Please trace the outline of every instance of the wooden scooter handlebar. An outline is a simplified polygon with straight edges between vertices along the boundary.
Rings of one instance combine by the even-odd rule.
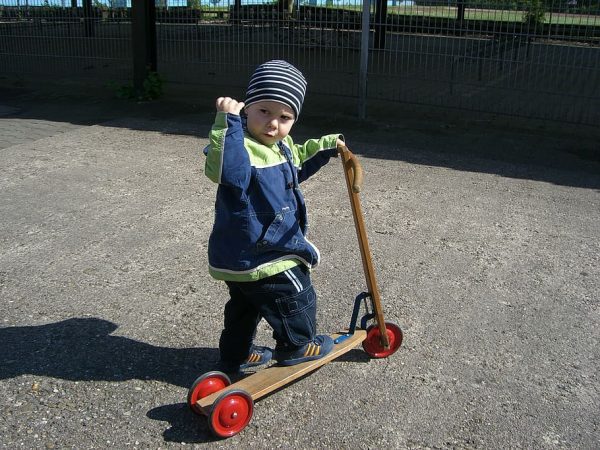
[[[382,309],[380,295],[378,289],[369,246],[358,193],[360,192],[363,180],[363,173],[362,168],[358,160],[350,150],[344,145],[338,145],[338,151],[342,160],[355,226],[368,290],[371,298],[377,325],[379,329],[382,347],[386,350],[390,348],[390,344]]]
[[[361,190],[363,182],[363,171],[361,166],[358,160],[352,152],[344,145],[338,145],[338,153],[343,156],[345,156],[343,159],[346,164],[348,164],[352,172],[352,189],[354,193],[359,193]]]

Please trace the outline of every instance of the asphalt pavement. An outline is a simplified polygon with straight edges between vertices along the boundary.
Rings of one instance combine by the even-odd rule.
[[[408,114],[387,122],[357,121],[341,114],[309,114],[301,118],[294,131],[295,140],[341,131],[362,163],[366,176],[361,198],[386,320],[397,323],[404,331],[404,346],[388,359],[370,359],[360,347],[289,386],[256,402],[253,419],[243,433],[226,440],[213,439],[205,419],[190,412],[185,401],[192,382],[215,363],[226,288],[207,274],[207,242],[212,221],[215,186],[204,176],[202,151],[212,119],[211,101],[188,104],[134,104],[95,97],[49,96],[21,89],[0,89],[0,448],[197,448],[598,449],[600,441],[599,348],[600,328],[600,149],[597,130],[545,124],[522,127],[497,119],[458,119],[452,114]],[[341,164],[334,160],[304,185],[311,222],[311,239],[320,249],[323,261],[312,276],[319,296],[319,332],[337,332],[348,325],[355,296],[366,289]],[[260,324],[257,343],[273,344],[267,325]]]

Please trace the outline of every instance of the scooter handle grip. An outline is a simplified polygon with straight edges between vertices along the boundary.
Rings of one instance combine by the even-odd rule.
[[[338,145],[338,152],[344,159],[345,164],[348,164],[352,171],[353,175],[351,185],[352,183],[352,189],[354,193],[359,193],[361,189],[363,182],[363,171],[361,165],[355,155],[344,145]]]

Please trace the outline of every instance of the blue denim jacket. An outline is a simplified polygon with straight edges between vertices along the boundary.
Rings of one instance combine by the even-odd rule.
[[[253,139],[246,133],[240,116],[218,112],[210,134],[210,144],[205,150],[206,157],[205,172],[210,179],[218,184],[215,206],[215,220],[209,240],[208,256],[210,273],[214,278],[233,281],[252,281],[279,273],[301,263],[311,268],[319,263],[319,251],[306,237],[308,226],[306,207],[299,183],[307,179],[337,154],[336,142],[339,134],[328,135],[318,139],[311,140],[297,146],[289,136],[272,146],[266,146]]]

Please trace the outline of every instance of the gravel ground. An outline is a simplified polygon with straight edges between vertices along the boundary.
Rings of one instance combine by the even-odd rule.
[[[84,106],[64,101],[53,108],[7,101],[0,127],[23,128],[25,138],[2,144],[0,172],[0,447],[5,448],[299,448],[475,448],[596,449],[600,441],[599,355],[600,229],[600,150],[596,137],[584,138],[550,128],[518,130],[481,122],[422,122],[410,117],[400,126],[357,124],[351,120],[311,118],[298,124],[296,138],[342,130],[363,164],[366,179],[361,198],[386,318],[401,325],[406,338],[403,347],[388,359],[370,360],[360,348],[257,403],[251,424],[239,435],[225,441],[212,438],[205,420],[191,413],[184,402],[191,383],[215,362],[226,289],[207,275],[206,246],[212,220],[215,187],[204,175],[201,150],[213,114],[187,111],[176,117],[134,115],[129,109],[116,116],[101,105]],[[311,240],[320,248],[324,261],[313,275],[319,298],[319,330],[336,331],[348,325],[353,298],[365,289],[350,208],[339,161],[334,161],[304,185],[312,226]],[[68,124],[66,128],[27,138],[28,121]],[[272,344],[267,326],[260,325],[258,342]],[[76,121],[82,110],[90,120]]]

